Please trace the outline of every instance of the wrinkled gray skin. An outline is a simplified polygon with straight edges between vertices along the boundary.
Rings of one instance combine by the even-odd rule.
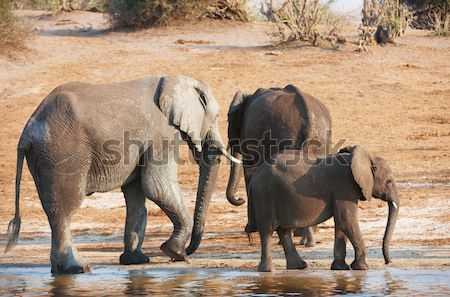
[[[121,83],[98,85],[75,82],[59,86],[47,96],[26,124],[18,145],[18,157],[16,183],[16,214],[9,227],[10,235],[7,251],[16,243],[20,227],[19,190],[23,160],[25,156],[52,231],[51,264],[53,273],[78,273],[88,271],[89,267],[78,254],[70,230],[71,217],[79,207],[84,197],[95,192],[106,192],[120,187],[126,199],[126,219],[124,239],[124,251],[120,258],[121,264],[136,264],[149,262],[149,257],[141,251],[147,220],[146,197],[156,203],[172,221],[174,230],[170,238],[160,246],[162,251],[174,260],[187,260],[185,245],[192,233],[188,254],[194,252],[201,240],[206,213],[217,176],[220,158],[219,150],[225,146],[219,133],[217,119],[219,108],[207,84],[185,76],[167,76],[163,77],[149,77]],[[174,151],[173,141],[181,135],[187,142],[200,167],[200,172],[194,218],[190,214],[182,197],[177,180],[177,155]],[[128,138],[132,144],[127,145],[125,133],[129,133]]]
[[[326,147],[330,147],[331,117],[328,110],[320,101],[308,94],[301,92],[296,86],[288,85],[284,88],[258,89],[253,95],[246,95],[240,92],[236,93],[228,111],[228,130],[229,146],[234,157],[240,159],[244,156],[242,165],[235,163],[231,164],[230,174],[226,194],[228,201],[234,205],[242,205],[245,201],[241,198],[236,198],[236,193],[243,168],[246,186],[248,191],[248,185],[257,167],[273,158],[279,152],[285,149],[303,149],[308,152],[309,158],[315,159],[317,155],[326,155]],[[257,228],[254,218],[254,213],[252,200],[248,198],[248,223],[245,229],[247,233],[256,232]],[[270,149],[270,143],[260,143],[267,131],[271,132],[271,138],[277,140],[277,145]],[[309,227],[306,231],[309,239],[308,246],[314,245],[313,232]]]
[[[387,161],[371,154],[368,150],[361,146],[343,148],[339,154],[320,159],[313,165],[308,165],[300,159],[298,151],[285,151],[279,154],[272,164],[264,164],[257,169],[249,185],[249,196],[254,202],[259,234],[261,239],[261,260],[258,271],[272,271],[271,246],[271,237],[273,230],[277,232],[284,250],[287,263],[287,269],[302,269],[307,267],[307,263],[298,254],[290,236],[291,230],[296,227],[303,227],[321,223],[334,216],[335,226],[334,260],[331,266],[332,270],[347,270],[351,268],[345,263],[347,237],[351,242],[355,251],[355,259],[351,265],[352,269],[363,270],[368,268],[365,260],[366,250],[357,219],[357,205],[359,200],[370,200],[372,196],[388,202],[389,210],[388,220],[383,241],[383,254],[386,264],[390,263],[389,252],[389,245],[398,215],[399,199],[392,172]]]

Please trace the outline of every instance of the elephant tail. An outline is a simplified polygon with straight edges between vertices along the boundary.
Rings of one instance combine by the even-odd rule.
[[[21,222],[19,203],[20,185],[22,173],[23,163],[25,155],[26,150],[26,146],[22,146],[20,142],[19,143],[17,158],[16,178],[15,187],[15,214],[13,219],[9,222],[8,229],[8,241],[5,249],[5,253],[12,249],[16,244],[18,240]]]

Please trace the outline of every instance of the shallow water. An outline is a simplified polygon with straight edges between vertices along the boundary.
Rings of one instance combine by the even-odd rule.
[[[12,267],[0,269],[0,296],[28,296],[32,295],[69,296],[126,296],[149,295],[196,296],[322,296],[343,295],[374,296],[383,296],[387,295],[398,296],[450,296],[450,270],[431,270],[395,269],[360,271],[330,271],[326,270],[286,271],[281,271],[274,273],[262,273],[233,270],[185,269],[149,269],[131,270],[100,267],[93,267],[93,273],[69,276],[52,276],[49,272],[49,267]]]

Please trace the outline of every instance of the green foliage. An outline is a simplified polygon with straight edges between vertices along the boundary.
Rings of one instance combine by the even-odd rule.
[[[0,54],[4,55],[16,50],[24,48],[24,42],[27,35],[27,31],[25,27],[11,11],[11,1],[7,0],[0,0]]]
[[[191,16],[197,14],[207,4],[208,0],[125,0],[110,0],[106,6],[106,10],[110,17],[110,21],[114,27],[140,27],[157,25],[155,26],[165,25],[172,18]]]

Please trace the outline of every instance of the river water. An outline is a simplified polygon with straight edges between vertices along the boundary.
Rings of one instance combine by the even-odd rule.
[[[130,270],[104,267],[93,267],[93,273],[67,276],[52,276],[49,272],[49,267],[3,267],[0,272],[0,296],[9,296],[141,296],[149,295],[156,296],[166,295],[175,296],[323,296],[342,295],[365,296],[450,296],[450,270],[387,269],[383,270],[353,271],[308,270],[302,271],[280,271],[273,273],[260,273],[248,271],[207,269],[148,269]]]

